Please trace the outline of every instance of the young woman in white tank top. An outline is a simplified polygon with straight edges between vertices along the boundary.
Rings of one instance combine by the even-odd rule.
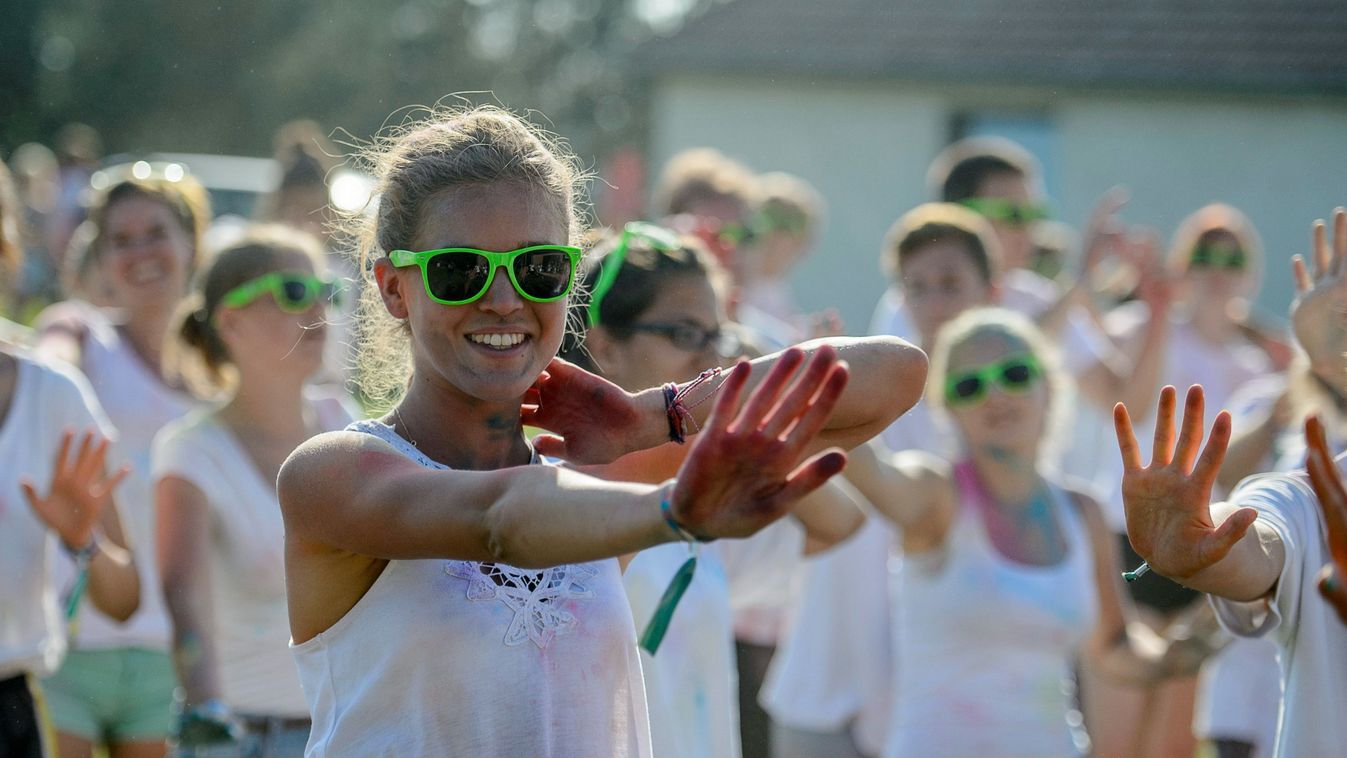
[[[974,309],[942,328],[934,348],[928,400],[947,409],[966,450],[957,464],[914,449],[891,457],[856,455],[848,475],[879,510],[899,527],[904,555],[894,596],[897,682],[885,751],[886,756],[1075,755],[1089,750],[1071,695],[1071,669],[1077,654],[1093,657],[1111,677],[1147,682],[1170,673],[1161,641],[1150,638],[1143,654],[1128,638],[1124,600],[1110,533],[1095,502],[1048,479],[1039,467],[1039,447],[1047,431],[1055,372],[1040,333],[1022,316],[1000,309]]]
[[[288,648],[289,635],[284,574],[284,529],[275,491],[276,473],[287,454],[310,436],[344,428],[354,418],[337,397],[322,397],[306,385],[322,367],[326,332],[325,318],[335,290],[323,271],[324,256],[316,238],[275,225],[249,229],[242,238],[217,253],[201,277],[201,286],[184,301],[177,313],[177,340],[168,360],[203,397],[229,397],[219,409],[192,414],[167,426],[156,438],[153,455],[158,526],[157,543],[165,601],[173,623],[174,661],[185,700],[174,738],[178,756],[217,755],[228,742],[242,755],[274,758],[302,755],[309,733],[307,705]]]
[[[614,557],[682,538],[747,536],[783,515],[793,503],[842,467],[840,451],[808,456],[830,445],[852,446],[877,433],[915,399],[916,387],[892,377],[922,377],[925,357],[898,339],[837,340],[743,364],[705,385],[717,398],[670,417],[661,388],[632,394],[554,357],[561,342],[579,251],[575,204],[579,176],[574,159],[511,113],[485,108],[444,114],[402,129],[377,157],[380,201],[377,215],[361,222],[362,269],[374,277],[358,325],[368,350],[384,347],[384,371],[366,375],[365,390],[397,404],[380,422],[307,441],[281,467],[278,491],[285,520],[287,593],[295,657],[313,718],[309,755],[650,755],[649,736],[633,626]],[[570,469],[538,465],[520,421],[558,432],[533,439],[538,452],[599,464],[699,427],[676,482],[660,486],[603,481]]]
[[[162,375],[162,352],[173,310],[185,291],[202,249],[201,234],[209,215],[203,188],[189,177],[174,182],[162,177],[126,178],[100,194],[89,216],[94,235],[88,253],[114,308],[106,311],[75,299],[51,307],[39,317],[39,349],[83,370],[119,435],[111,454],[131,468],[120,494],[129,537],[145,558],[137,562],[142,584],[150,589],[160,586],[153,554],[154,520],[149,451],[158,429],[200,404],[185,391],[169,384]],[[174,680],[168,655],[169,623],[159,591],[145,591],[138,613],[122,625],[89,608],[82,608],[70,658],[47,684],[52,717],[58,732],[62,756],[90,756],[95,745],[121,746],[139,756],[162,754],[169,727]],[[59,561],[57,576],[70,577],[75,572],[69,562]]]

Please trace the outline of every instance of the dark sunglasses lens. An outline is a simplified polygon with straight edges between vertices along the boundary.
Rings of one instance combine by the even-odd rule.
[[[1243,251],[1235,251],[1230,254],[1225,263],[1225,268],[1232,270],[1242,270],[1246,264],[1246,259]]]
[[[1033,377],[1033,372],[1031,368],[1028,364],[1020,362],[1021,363],[1014,363],[1004,366],[1002,370],[1002,378],[1006,387],[1021,388],[1030,383]]]
[[[483,257],[474,253],[452,252],[433,256],[426,263],[425,271],[429,290],[435,297],[445,301],[458,302],[473,299],[484,291],[490,276],[491,268],[487,260]]]
[[[953,397],[962,400],[967,400],[975,398],[981,394],[983,387],[983,383],[981,377],[969,376],[955,382],[952,386],[952,391]]]
[[[283,295],[284,302],[281,304],[291,309],[301,310],[308,306],[311,301],[307,284],[302,280],[294,279],[282,280],[280,291]]]
[[[672,343],[680,349],[691,352],[696,352],[701,350],[706,346],[711,335],[700,329],[685,325],[674,328],[670,333]]]
[[[542,300],[548,300],[560,298],[568,292],[571,281],[572,269],[570,256],[565,250],[538,250],[520,255],[514,260],[513,269],[514,276],[522,291],[529,296]]]

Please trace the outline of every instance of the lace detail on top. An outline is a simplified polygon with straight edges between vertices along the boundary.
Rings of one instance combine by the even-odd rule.
[[[564,601],[575,598],[590,598],[594,594],[588,583],[598,572],[589,565],[567,565],[545,569],[540,572],[523,571],[506,565],[465,561],[452,561],[445,565],[445,573],[468,581],[467,596],[472,601],[498,600],[515,612],[503,640],[506,646],[516,646],[528,640],[541,649],[546,648],[556,635],[572,631],[577,622],[575,616],[566,610]]]
[[[556,635],[570,632],[578,624],[575,616],[566,609],[566,600],[593,597],[594,593],[588,582],[597,575],[597,569],[590,565],[565,565],[537,571],[526,571],[506,565],[486,562],[453,560],[445,564],[444,573],[467,581],[467,598],[473,601],[499,601],[515,612],[503,639],[505,646],[517,646],[527,640],[544,650]],[[352,423],[347,430],[371,434],[386,442],[410,459],[428,468],[447,470],[448,466],[432,460],[394,431],[392,427],[372,419]],[[539,461],[535,452],[534,462]]]

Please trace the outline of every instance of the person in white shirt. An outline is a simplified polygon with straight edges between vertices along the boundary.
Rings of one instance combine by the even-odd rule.
[[[888,756],[963,755],[1057,755],[1085,753],[1089,744],[1070,694],[1071,670],[1078,655],[1090,659],[1102,671],[1121,680],[1147,682],[1181,672],[1180,659],[1164,657],[1164,643],[1150,636],[1133,643],[1127,624],[1131,613],[1115,567],[1114,541],[1095,500],[1058,480],[1043,468],[1042,443],[1051,427],[1051,404],[1064,380],[1042,335],[1024,316],[1002,309],[974,309],[941,328],[933,350],[928,399],[947,408],[962,445],[962,459],[946,459],[913,449],[891,458],[855,455],[848,476],[875,506],[899,528],[904,553],[894,597],[897,662],[893,709],[884,754]]]
[[[713,402],[681,401],[678,388],[652,388],[633,394],[557,358],[580,254],[576,203],[580,173],[573,156],[511,112],[482,107],[434,114],[426,121],[402,126],[377,155],[380,203],[377,215],[357,220],[362,270],[373,278],[357,327],[365,331],[364,359],[380,367],[362,378],[368,395],[395,404],[385,417],[307,441],[281,467],[278,488],[285,523],[286,579],[293,648],[313,720],[309,755],[650,755],[650,741],[634,626],[615,557],[671,541],[748,536],[777,519],[843,467],[842,451],[877,433],[915,400],[925,363],[922,352],[892,337],[822,341],[739,365],[698,387],[717,392]],[[531,465],[536,453],[594,465],[682,438],[696,431],[676,480],[661,486],[605,481],[559,466]],[[529,441],[523,423],[550,430]]]
[[[145,591],[139,611],[125,624],[107,618],[94,608],[84,608],[69,657],[45,685],[63,756],[86,758],[100,744],[116,753],[147,757],[164,754],[175,682],[168,652],[169,623],[158,588],[159,578],[150,548],[154,543],[154,516],[149,449],[160,428],[199,404],[183,387],[163,377],[163,351],[172,315],[202,255],[202,231],[209,216],[204,190],[196,180],[152,175],[144,178],[126,177],[97,194],[86,228],[92,235],[87,250],[93,275],[106,290],[111,307],[99,308],[77,299],[55,304],[38,316],[39,350],[79,368],[89,381],[119,434],[112,456],[130,465],[130,473],[119,495],[130,540],[143,547],[145,559],[136,562]],[[73,577],[75,568],[69,561],[58,561],[56,569],[61,577]]]
[[[642,654],[654,754],[689,758],[741,755],[739,704],[732,610],[783,594],[802,554],[818,552],[844,539],[860,527],[865,515],[835,479],[800,502],[792,516],[745,540],[722,540],[700,549],[693,579],[677,608],[656,654]],[[726,321],[723,304],[725,274],[696,238],[635,221],[597,244],[582,282],[592,298],[582,320],[587,326],[563,357],[630,390],[696,377],[703,370],[738,356],[741,350]],[[622,578],[638,629],[648,629],[665,590],[690,555],[685,546],[670,543],[640,551],[627,566]],[[635,454],[612,470],[624,479],[657,483],[675,474],[684,448],[664,446],[648,454]]]
[[[1174,422],[1176,394],[1171,386],[1162,390],[1151,463],[1145,467],[1126,407],[1116,409],[1118,437],[1126,472],[1123,487],[1129,538],[1154,571],[1210,595],[1220,621],[1238,635],[1271,637],[1279,648],[1283,693],[1275,756],[1336,756],[1347,742],[1347,723],[1340,717],[1347,707],[1347,630],[1338,619],[1335,606],[1320,596],[1320,569],[1332,559],[1329,529],[1306,473],[1259,475],[1246,480],[1224,501],[1211,503],[1211,493],[1230,435],[1230,415],[1223,411],[1216,416],[1206,446],[1202,448],[1204,393],[1199,385],[1189,389],[1176,444]],[[1347,305],[1347,210],[1336,209],[1331,248],[1319,221],[1312,250],[1313,278],[1298,256],[1293,263],[1298,293],[1291,312],[1295,336],[1317,374],[1344,377],[1347,331],[1342,315]],[[1311,466],[1322,485],[1333,477],[1321,428],[1316,425],[1311,436]],[[1330,581],[1329,599],[1337,600]]]
[[[127,472],[121,468],[110,476],[104,471],[109,439],[115,434],[83,377],[72,369],[38,358],[8,338],[17,331],[9,320],[0,320],[0,358],[0,501],[0,625],[0,754],[17,758],[42,758],[56,749],[38,716],[39,678],[55,670],[66,650],[67,624],[85,586],[91,602],[111,618],[124,621],[134,613],[140,601],[141,587],[111,494]],[[9,289],[21,258],[17,222],[7,170],[0,163],[0,289]],[[82,567],[71,585],[58,585],[51,568],[59,544]]]
[[[216,254],[203,272],[200,286],[178,309],[177,343],[169,356],[170,365],[203,397],[228,396],[224,406],[191,414],[165,427],[155,439],[152,461],[158,514],[158,553],[165,601],[173,624],[174,661],[184,696],[175,740],[179,756],[218,749],[210,743],[236,725],[244,754],[271,756],[301,755],[308,738],[308,709],[288,647],[289,634],[284,581],[284,530],[274,482],[282,461],[299,444],[318,433],[344,428],[353,418],[338,398],[318,396],[305,387],[322,366],[327,306],[332,304],[334,285],[324,277],[322,249],[311,235],[278,226],[255,228]],[[204,722],[224,727],[202,737]]]

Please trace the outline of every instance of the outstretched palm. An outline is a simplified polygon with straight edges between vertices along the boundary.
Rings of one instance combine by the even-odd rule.
[[[738,401],[750,371],[747,362],[736,365],[722,385],[710,417],[688,451],[669,500],[675,520],[694,534],[705,537],[745,537],[786,513],[795,501],[817,488],[845,466],[846,455],[839,450],[824,451],[801,463],[810,443],[826,423],[848,380],[847,370],[830,347],[822,347],[802,369],[803,351],[787,350],[737,411]]]
[[[36,515],[70,547],[78,548],[88,544],[100,515],[110,500],[110,493],[129,471],[124,466],[111,476],[105,476],[104,467],[108,445],[108,439],[99,439],[92,430],[85,433],[72,461],[68,459],[74,433],[67,430],[63,435],[54,463],[51,482],[46,496],[39,495],[34,483],[26,478],[20,481],[21,489]]]
[[[1293,271],[1297,292],[1291,311],[1292,322],[1297,339],[1308,355],[1315,370],[1321,377],[1336,378],[1342,374],[1342,356],[1347,347],[1347,211],[1340,207],[1334,210],[1332,221],[1333,232],[1331,244],[1323,221],[1316,221],[1312,228],[1311,258],[1313,275],[1300,255],[1293,258]]]
[[[1217,527],[1213,522],[1209,507],[1211,491],[1230,437],[1230,416],[1224,411],[1217,416],[1206,448],[1199,453],[1203,430],[1204,397],[1200,385],[1189,388],[1177,448],[1174,442],[1175,388],[1168,386],[1162,389],[1156,420],[1155,440],[1151,465],[1143,467],[1127,408],[1121,403],[1115,407],[1115,428],[1124,465],[1123,494],[1129,540],[1139,555],[1143,556],[1157,573],[1182,581],[1221,560],[1252,524],[1257,514],[1251,508],[1238,511]]]

